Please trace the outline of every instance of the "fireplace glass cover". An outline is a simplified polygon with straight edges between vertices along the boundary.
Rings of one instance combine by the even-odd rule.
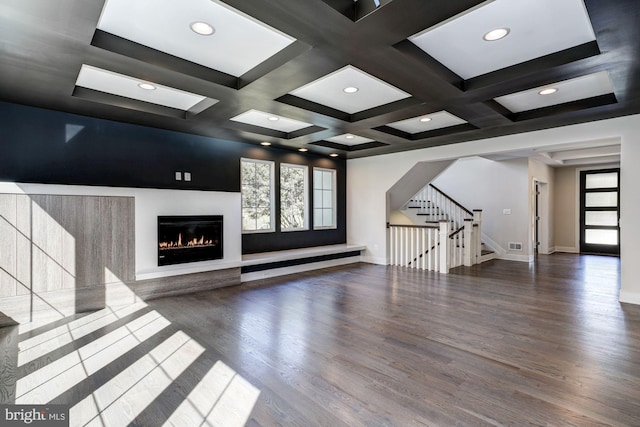
[[[223,215],[208,215],[206,216],[158,216],[158,266],[219,259],[223,259]]]

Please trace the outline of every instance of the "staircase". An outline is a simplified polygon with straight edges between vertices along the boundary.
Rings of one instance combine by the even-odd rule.
[[[460,204],[432,184],[429,184],[421,190],[405,205],[405,209],[412,209],[416,211],[416,215],[424,218],[424,223],[433,223],[442,220],[450,221],[452,231],[456,230],[462,227],[465,219],[473,218],[474,214],[473,212]]]
[[[469,266],[495,258],[495,253],[481,241],[481,210],[470,210],[460,204],[432,184],[428,184],[409,200],[401,210],[416,226],[390,224],[391,264],[443,272],[447,273],[449,269],[462,265]]]

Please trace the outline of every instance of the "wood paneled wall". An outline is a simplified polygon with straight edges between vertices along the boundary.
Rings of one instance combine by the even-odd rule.
[[[240,283],[240,269],[226,270],[135,282],[135,203],[132,197],[75,196],[45,195],[0,194],[0,325],[53,320],[76,313],[94,310],[167,295],[174,295]]]

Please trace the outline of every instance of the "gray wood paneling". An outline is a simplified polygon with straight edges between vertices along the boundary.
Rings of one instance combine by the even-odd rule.
[[[31,196],[35,205],[45,211],[56,223],[57,229],[66,231],[59,235],[56,230],[48,229],[54,239],[59,239],[60,248],[66,248],[66,256],[71,255],[75,250],[74,263],[68,263],[75,268],[76,283],[86,287],[105,283],[105,267],[123,281],[133,281],[135,276],[134,255],[134,220],[135,216],[134,199],[127,197],[67,196],[46,196]],[[67,261],[60,251],[60,262]],[[34,224],[34,241],[36,241]],[[57,245],[52,248],[57,251]]]
[[[129,197],[74,196],[50,195],[12,195],[2,194],[0,198],[0,234],[2,238],[0,260],[2,288],[0,302],[4,314],[20,322],[56,317],[105,307],[107,278],[124,282],[134,281],[134,199]],[[83,297],[77,299],[76,292]]]
[[[128,197],[0,194],[0,326],[16,322],[49,321],[73,314],[100,309],[106,306],[129,304],[136,301],[211,289],[240,284],[240,268],[229,269],[135,282],[135,200]]]
[[[16,292],[16,286],[17,264],[16,260],[17,252],[16,208],[16,196],[9,194],[2,194],[0,197],[0,297],[13,296]]]
[[[32,205],[30,197],[26,195],[16,195],[16,220],[17,242],[17,274],[16,278],[17,284],[16,294],[19,295],[29,294],[32,287],[32,247],[31,243],[32,233],[31,221]]]

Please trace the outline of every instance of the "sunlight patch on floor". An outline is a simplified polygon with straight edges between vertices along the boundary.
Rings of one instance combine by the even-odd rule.
[[[170,324],[171,323],[156,312],[152,311],[107,334],[18,380],[16,388],[16,404],[45,404],[74,386],[138,345]]]
[[[142,309],[148,305],[145,303],[136,303],[117,310],[108,307],[61,326],[20,342],[20,351],[18,355],[18,366],[21,366],[68,344],[78,339]]]
[[[217,361],[182,403],[165,423],[163,427],[176,426],[208,426],[241,427],[245,425],[261,392],[221,361]]]
[[[93,393],[71,408],[70,413],[71,425],[127,425],[131,422],[150,404],[185,370],[206,350],[182,331],[178,331],[141,358],[107,382]]]

